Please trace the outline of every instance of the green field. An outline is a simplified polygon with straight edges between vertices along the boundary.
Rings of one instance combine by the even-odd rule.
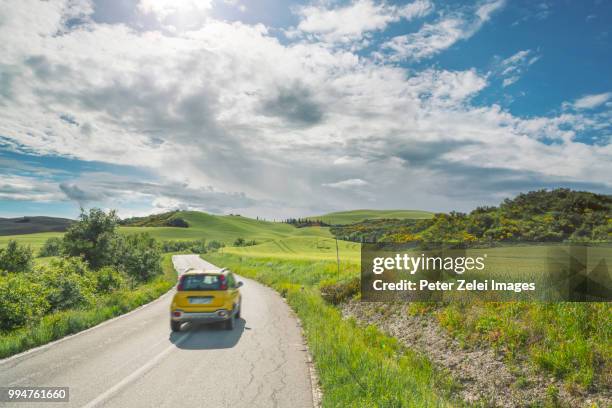
[[[47,232],[45,233],[40,233],[17,235],[12,235],[0,236],[0,247],[3,247],[7,245],[8,241],[13,240],[17,240],[19,243],[31,246],[32,249],[36,251],[42,247],[46,240],[52,237],[61,237],[64,233],[56,232]]]
[[[263,241],[300,235],[326,237],[331,236],[327,228],[313,227],[299,229],[284,223],[264,221],[238,216],[221,216],[192,211],[177,212],[177,216],[189,222],[189,228],[165,227],[120,227],[120,232],[127,233],[149,232],[154,237],[160,240],[189,240],[198,239],[217,240],[230,244],[239,237],[249,240]]]
[[[373,210],[364,209],[360,210],[334,212],[318,216],[307,217],[307,219],[316,220],[321,220],[328,224],[334,225],[349,224],[363,221],[367,219],[428,219],[433,217],[433,213],[427,211],[415,210]]]
[[[334,239],[329,238],[306,236],[299,236],[268,241],[259,245],[246,247],[227,247],[223,249],[223,253],[229,253],[239,255],[289,259],[326,260],[336,260],[336,243]],[[344,261],[358,262],[360,258],[360,244],[356,243],[338,240],[338,256]]]
[[[223,241],[228,245],[218,253],[205,254],[206,259],[221,265],[230,267],[240,274],[260,280],[285,294],[307,328],[308,339],[321,374],[328,406],[348,404],[355,400],[367,406],[386,398],[391,405],[409,404],[408,400],[392,400],[398,393],[387,391],[409,387],[416,392],[415,400],[425,406],[454,405],[450,383],[424,360],[401,348],[395,341],[373,330],[365,331],[351,322],[344,322],[336,308],[323,302],[317,289],[325,282],[347,282],[359,275],[360,243],[338,241],[340,274],[336,262],[336,242],[327,228],[316,227],[296,228],[287,224],[262,221],[236,216],[217,216],[194,212],[181,212],[179,216],[189,222],[190,228],[154,227],[120,227],[120,232],[128,234],[146,231],[159,240],[187,240],[202,239]],[[407,313],[430,314],[462,344],[495,347],[511,362],[525,361],[537,370],[567,381],[568,386],[584,389],[610,386],[612,351],[609,346],[612,333],[610,306],[604,303],[556,304],[519,302],[489,303],[479,301],[469,304],[456,302],[407,305]],[[546,268],[546,258],[551,245],[529,246],[514,245],[487,249],[489,266],[500,276]],[[61,236],[61,232],[0,237],[0,247],[13,238],[37,250],[49,237]],[[373,215],[360,211],[341,213],[340,222],[349,222]],[[258,245],[243,247],[230,246],[237,237],[258,241]],[[612,264],[609,249],[594,248],[589,253],[604,255],[607,265]],[[381,388],[367,377],[373,371],[387,386]],[[427,390],[439,382],[444,383],[439,392],[430,394]],[[381,217],[398,217],[397,212],[376,212]],[[363,386],[355,387],[353,376],[358,376]],[[39,258],[37,264],[47,264],[51,258]],[[423,218],[428,213],[418,212]],[[354,345],[347,339],[355,339]]]
[[[236,238],[241,238],[262,242],[292,237],[301,238],[309,237],[314,238],[330,238],[329,228],[321,227],[296,228],[288,224],[259,220],[238,216],[219,216],[193,211],[177,212],[177,216],[189,222],[189,228],[167,227],[119,227],[120,233],[129,234],[146,232],[160,241],[173,240],[196,240],[201,239],[221,241],[228,245],[232,244]],[[41,247],[48,238],[62,236],[62,233],[48,232],[50,233],[41,233],[5,236],[0,236],[0,247],[5,246],[9,240],[13,239],[30,246],[36,251]]]

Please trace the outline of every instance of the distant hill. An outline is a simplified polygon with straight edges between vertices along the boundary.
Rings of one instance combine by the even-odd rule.
[[[131,217],[120,221],[120,225],[139,227],[172,227],[189,228],[189,223],[182,218],[179,211],[171,211],[165,213],[157,214],[141,217]]]
[[[64,232],[74,221],[69,219],[43,216],[25,216],[27,217],[11,218],[0,218],[0,236],[11,235],[29,234],[45,232]]]
[[[264,221],[235,215],[214,215],[196,211],[176,211],[137,219],[124,220],[119,230],[123,233],[147,232],[154,237],[160,240],[189,240],[198,239],[217,240],[231,244],[238,237],[259,242],[293,236],[305,236],[330,237],[329,229],[319,227],[297,228],[285,223]],[[165,225],[163,223],[178,219],[184,220],[188,224],[188,228],[178,228]]]
[[[355,223],[363,221],[367,219],[429,219],[433,217],[433,213],[427,211],[415,210],[373,210],[364,209],[360,210],[334,212],[319,216],[306,217],[309,219],[314,220],[320,220],[328,224],[335,225],[342,225]]]

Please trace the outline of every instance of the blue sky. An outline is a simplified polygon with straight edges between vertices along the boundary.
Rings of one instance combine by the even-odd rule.
[[[504,197],[539,188],[568,187],[606,193],[612,191],[612,81],[611,2],[602,1],[374,1],[186,0],[24,1],[0,6],[0,217],[31,215],[77,216],[80,207],[116,208],[123,217],[177,209],[194,209],[218,213],[238,213],[275,219],[357,208],[410,208],[442,211],[471,209],[478,205],[499,203]]]

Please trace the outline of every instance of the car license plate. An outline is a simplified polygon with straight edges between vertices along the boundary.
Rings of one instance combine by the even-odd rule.
[[[189,303],[192,304],[207,304],[211,303],[212,299],[211,297],[190,297],[189,299]]]

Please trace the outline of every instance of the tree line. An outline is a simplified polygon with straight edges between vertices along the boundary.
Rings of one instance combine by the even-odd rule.
[[[337,238],[357,242],[441,242],[467,245],[500,242],[612,242],[612,196],[564,189],[534,191],[520,194],[512,199],[506,199],[498,206],[479,207],[469,213],[453,212],[435,214],[432,219],[416,220],[401,220],[393,219],[367,220],[353,224],[332,226],[330,230]]]

